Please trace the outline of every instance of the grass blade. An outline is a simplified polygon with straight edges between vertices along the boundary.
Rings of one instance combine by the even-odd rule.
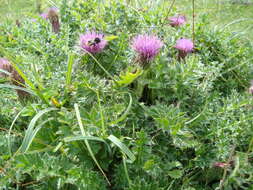
[[[109,185],[111,185],[106,175],[99,164],[92,151],[88,141],[87,139],[84,139],[85,143],[90,154],[93,160],[101,172],[104,176]],[[78,105],[79,104],[75,104],[74,106],[76,114],[76,115],[80,129],[83,136],[87,136],[86,134],[81,120],[80,113]]]
[[[0,88],[8,88],[17,90],[21,90],[26,92],[32,95],[36,96],[36,95],[33,91],[26,88],[20,87],[15,85],[5,84],[0,84]]]
[[[74,55],[73,54],[69,54],[68,61],[68,66],[66,76],[66,84],[68,87],[71,83],[72,73],[72,69],[74,62]]]
[[[107,147],[110,155],[111,153],[111,149],[109,145],[106,141],[101,138],[92,136],[87,136],[80,135],[72,137],[67,137],[63,139],[65,143],[66,142],[69,142],[83,140],[88,140],[97,141],[105,143],[105,144]]]
[[[34,117],[31,121],[26,131],[24,139],[18,151],[22,152],[20,153],[24,153],[28,150],[31,143],[34,137],[38,131],[38,126],[35,130],[34,128],[36,123],[38,119],[42,117],[42,116],[48,112],[53,111],[58,109],[54,108],[48,108],[46,109],[45,109],[41,111],[36,115]],[[44,125],[45,123],[46,122],[41,123]],[[48,122],[48,121],[49,120],[45,121]]]
[[[23,108],[16,116],[12,122],[12,123],[9,129],[8,134],[8,139],[7,139],[9,154],[11,155],[12,154],[10,142],[10,137],[12,129],[13,128],[16,121],[25,108]]]
[[[113,135],[110,135],[108,138],[111,142],[115,144],[118,148],[120,148],[121,151],[126,154],[131,161],[132,162],[136,161],[134,160],[136,159],[134,154],[130,151],[126,145],[121,142],[118,138]]]

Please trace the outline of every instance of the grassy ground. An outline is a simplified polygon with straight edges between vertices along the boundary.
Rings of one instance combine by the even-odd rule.
[[[195,0],[195,6],[196,10],[195,11],[197,17],[204,14],[208,14],[211,23],[215,26],[223,27],[227,25],[232,32],[237,32],[240,37],[246,38],[253,39],[252,27],[253,27],[253,0]],[[19,18],[25,15],[36,14],[37,6],[38,1],[32,0],[0,0],[0,14],[3,19],[1,19],[2,21],[5,19],[15,19]],[[192,6],[190,0],[175,0],[174,8],[176,8],[179,13],[188,13],[190,18],[192,11]],[[49,6],[55,5],[57,1],[47,1],[42,1],[42,10]]]

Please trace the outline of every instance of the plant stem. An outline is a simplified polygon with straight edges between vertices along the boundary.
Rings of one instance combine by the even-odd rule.
[[[192,23],[192,40],[194,44],[195,38],[195,0],[192,0],[192,20],[193,18]]]

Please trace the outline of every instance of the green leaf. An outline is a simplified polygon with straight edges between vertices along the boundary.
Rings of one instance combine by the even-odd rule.
[[[68,61],[68,66],[66,76],[66,84],[68,87],[71,83],[72,73],[72,69],[74,62],[74,55],[73,54],[69,54]]]
[[[112,35],[108,36],[107,35],[104,39],[108,41],[111,41],[118,38],[118,36]]]
[[[85,140],[83,141],[88,140],[97,141],[105,143],[110,153],[111,153],[111,151],[110,147],[106,141],[101,138],[92,136],[87,136],[79,135],[77,136],[71,137],[67,137],[63,139],[65,143],[66,142],[70,142],[74,141]]]
[[[119,149],[120,147],[120,150],[128,156],[131,161],[132,162],[136,161],[134,160],[136,159],[134,154],[130,151],[126,145],[121,142],[118,138],[113,135],[110,135],[108,138],[111,142],[115,144]]]
[[[172,171],[168,171],[168,175],[172,178],[177,179],[181,177],[182,177],[183,173],[183,171],[181,170],[170,170]]]
[[[129,70],[131,69],[129,69],[124,73],[120,73],[119,80],[116,80],[116,83],[120,86],[126,86],[130,84],[135,80],[141,75],[142,75],[143,72],[144,71],[138,68],[133,72]]]
[[[32,95],[36,95],[34,92],[26,88],[21,87],[14,85],[4,84],[0,84],[0,88],[8,88],[17,90],[21,90],[26,92]]]
[[[37,133],[45,123],[51,120],[51,118],[45,121],[36,128],[35,127],[36,122],[45,114],[51,111],[53,111],[58,110],[55,108],[48,108],[41,111],[37,114],[34,117],[31,121],[26,131],[25,136],[21,145],[18,151],[22,152],[20,153],[25,153],[29,148],[34,138]]]
[[[91,148],[87,139],[84,139],[85,143],[90,154],[93,160],[101,172],[104,176],[110,186],[110,183],[106,175],[101,167],[98,162]],[[82,123],[79,109],[78,104],[74,104],[74,108],[75,108],[76,115],[78,122],[82,135],[82,136],[86,137],[84,136],[88,136],[86,134]]]

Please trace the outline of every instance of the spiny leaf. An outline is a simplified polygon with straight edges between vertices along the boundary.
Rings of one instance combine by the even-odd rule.
[[[130,69],[124,73],[121,73],[119,77],[119,78],[120,79],[115,82],[120,86],[126,86],[130,84],[135,80],[141,75],[142,75],[143,71],[144,70],[142,70],[138,68],[138,70],[137,68],[134,72],[130,71]]]

